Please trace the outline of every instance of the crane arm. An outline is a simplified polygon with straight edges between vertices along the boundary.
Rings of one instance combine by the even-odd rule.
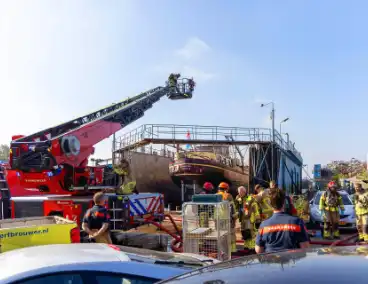
[[[157,87],[133,97],[103,108],[54,127],[49,128],[31,135],[25,136],[21,136],[17,139],[11,142],[11,157],[10,161],[12,169],[28,171],[42,171],[51,169],[56,166],[62,164],[67,164],[76,167],[92,154],[94,150],[93,146],[143,116],[145,112],[164,96],[172,100],[183,99],[191,99],[194,88],[194,81],[186,78],[172,82],[169,76],[169,80],[164,87]]]

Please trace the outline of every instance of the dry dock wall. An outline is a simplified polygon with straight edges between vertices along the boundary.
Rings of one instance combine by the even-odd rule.
[[[130,172],[129,179],[136,181],[138,192],[158,192],[164,194],[165,198],[165,206],[169,203],[172,205],[180,205],[181,201],[180,189],[173,183],[169,173],[169,163],[172,162],[170,158],[162,156],[135,152],[128,153],[131,155],[130,162]]]

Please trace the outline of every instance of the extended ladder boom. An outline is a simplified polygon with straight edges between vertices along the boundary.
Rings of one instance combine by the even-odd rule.
[[[11,168],[27,171],[41,171],[50,169],[61,164],[67,164],[73,166],[80,166],[94,151],[93,146],[143,116],[146,110],[152,107],[155,102],[165,95],[174,100],[179,99],[191,99],[194,88],[194,83],[193,79],[177,79],[166,83],[165,87],[157,87],[133,97],[111,105],[89,114],[72,120],[54,127],[49,128],[28,136],[22,136],[11,142],[11,155],[10,160]]]

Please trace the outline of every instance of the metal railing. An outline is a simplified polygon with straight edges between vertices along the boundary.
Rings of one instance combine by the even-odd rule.
[[[171,140],[174,145],[177,140],[181,140],[213,141],[218,144],[222,142],[227,145],[229,144],[229,140],[225,137],[232,137],[233,141],[246,144],[247,143],[255,143],[272,142],[272,130],[268,128],[247,128],[233,127],[211,126],[187,125],[159,124],[145,124],[136,128],[116,139],[116,149],[121,149],[138,143],[146,139],[158,139]],[[281,148],[292,152],[298,159],[302,160],[301,154],[295,148],[291,141],[285,141],[281,135],[275,130],[275,142]]]

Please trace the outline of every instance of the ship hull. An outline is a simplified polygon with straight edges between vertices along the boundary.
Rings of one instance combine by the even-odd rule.
[[[165,205],[170,204],[173,206],[181,206],[181,188],[174,184],[169,174],[169,166],[172,161],[170,158],[162,156],[135,152],[131,152],[131,158],[129,166],[130,168],[130,173],[128,179],[136,181],[137,190],[141,193],[152,193],[156,192],[164,195]]]
[[[180,187],[182,183],[187,184],[197,184],[199,188],[195,193],[201,190],[202,185],[206,182],[211,182],[216,187],[222,182],[226,182],[230,185],[232,194],[236,194],[237,187],[242,186],[247,186],[249,181],[248,174],[242,171],[240,167],[236,169],[224,166],[213,161],[196,159],[183,158],[170,165],[169,170],[172,179],[175,184]]]

